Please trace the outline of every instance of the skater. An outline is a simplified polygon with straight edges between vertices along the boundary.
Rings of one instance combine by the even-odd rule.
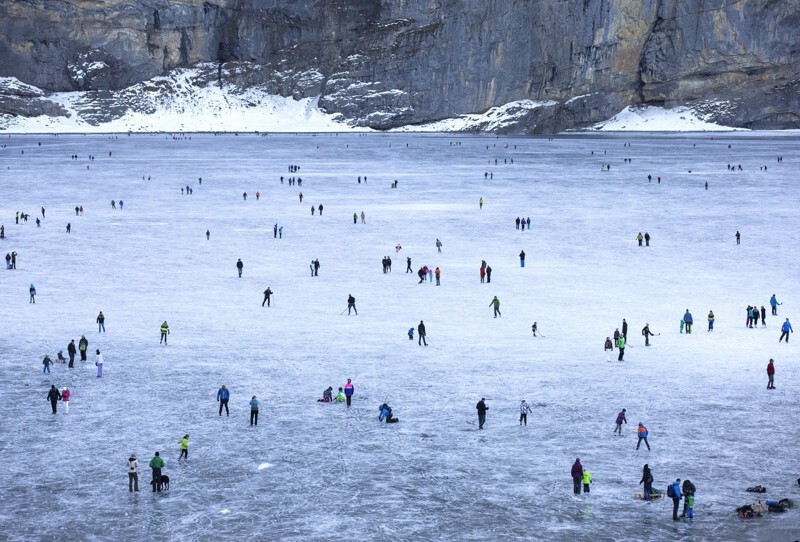
[[[774,360],[770,359],[768,363],[766,371],[768,376],[768,382],[767,389],[775,389],[774,382],[774,376],[775,372],[774,365]]]
[[[579,458],[576,458],[575,462],[572,466],[571,470],[571,474],[573,481],[573,491],[575,495],[580,495],[581,491],[581,485],[583,474],[583,468]]]
[[[766,327],[766,310],[764,306],[762,305],[760,310],[761,314],[762,327]]]
[[[87,361],[88,340],[82,335],[79,341],[78,348],[80,352],[81,357],[81,361]]]
[[[530,230],[531,222],[531,220],[529,216],[526,220],[527,229]]]
[[[777,315],[777,307],[778,305],[782,305],[782,303],[777,302],[776,296],[777,295],[773,293],[770,299],[770,303],[772,310],[772,315],[775,316]],[[12,252],[12,258],[14,254]],[[13,266],[13,262],[12,260],[12,264]]]
[[[615,331],[613,335],[614,342],[613,343],[616,348],[616,346],[621,336],[621,335],[619,331],[619,328],[615,328]]]
[[[788,318],[787,317],[781,328],[782,333],[779,339],[779,344],[785,337],[786,343],[788,343],[789,337],[789,333],[793,333],[793,330]]]
[[[483,200],[482,196],[479,200],[479,209],[482,209],[483,204]]]
[[[100,311],[96,319],[96,323],[98,324],[98,333],[107,331],[105,329],[104,322],[105,318],[103,313],[104,312]]]
[[[500,303],[499,299],[495,295],[493,299],[490,303],[490,306],[493,306],[494,314],[494,318],[498,318],[498,315],[502,316],[499,309]]]
[[[642,247],[643,236],[641,232],[639,232],[636,238],[636,239],[638,242],[638,246]]]
[[[737,229],[735,236],[736,240],[736,244],[739,245],[740,245],[740,238],[741,236],[739,231]]]
[[[395,423],[399,421],[399,419],[394,417],[393,416],[391,407],[387,403],[383,403],[379,408],[380,413],[378,419],[380,421],[384,421],[384,419],[387,424],[391,423]]]
[[[138,461],[135,454],[131,453],[129,458],[127,461],[127,467],[129,486],[129,492],[139,491],[138,482]]]
[[[319,214],[321,217],[323,210],[323,206],[321,203],[318,207]]]
[[[708,332],[713,331],[715,318],[714,314],[712,310],[710,310],[708,316]]]
[[[477,403],[476,407],[478,416],[479,429],[483,429],[485,423],[486,417],[486,412],[489,408],[485,403],[485,398],[481,398],[481,400]]]
[[[520,222],[521,222],[520,217],[517,217],[515,221],[515,226],[517,230],[519,230]]]
[[[480,281],[481,283],[485,283],[485,267],[481,267],[479,272],[480,276]]]
[[[152,479],[151,483],[153,487],[153,492],[159,491],[159,493],[162,489],[161,477],[162,477],[161,471],[165,464],[158,451],[156,451],[154,457],[149,461],[149,466],[152,470]]]
[[[43,366],[43,374],[50,374],[51,370],[50,369],[50,365],[52,365],[52,361],[49,356],[49,354],[45,354],[45,355],[42,362]]]
[[[436,286],[440,286],[440,278],[441,272],[439,268],[440,267],[436,267],[435,271],[434,269],[434,274],[436,281]]]
[[[622,336],[625,340],[627,344],[627,337],[628,325],[626,321],[627,320],[623,318],[622,329]]]
[[[316,259],[313,261],[313,265],[314,269],[313,272],[314,276],[318,276],[318,272],[320,267],[320,263],[318,259]]]
[[[648,431],[646,427],[639,421],[637,432],[638,439],[636,449],[638,450],[642,441],[644,441],[647,447],[648,451],[651,450],[647,439]]]
[[[519,255],[520,261],[520,266],[524,268],[525,266],[525,252],[523,251],[521,251]]]
[[[626,343],[624,336],[620,336],[618,340],[617,341],[617,347],[619,352],[618,357],[618,361],[623,361],[624,354]]]
[[[583,493],[590,493],[590,485],[592,481],[591,475],[587,469],[583,469],[582,479],[583,487]]]
[[[355,211],[353,214],[353,224],[357,224],[358,215]]]
[[[98,378],[102,377],[104,360],[103,355],[98,348],[97,350],[96,348],[96,355],[95,353],[96,359],[95,357],[96,360],[95,364],[97,368],[97,376]]]
[[[55,386],[56,385],[51,385],[51,386],[46,399],[50,401],[53,414],[57,414],[57,402],[62,399],[62,395]]]
[[[361,217],[361,223],[364,224],[365,224],[365,212],[362,210],[360,217]]]
[[[418,335],[418,345],[423,345],[427,346],[426,335],[426,329],[423,321],[421,320],[419,324],[417,329]],[[413,328],[409,331],[411,331],[413,336]]]
[[[680,487],[681,481],[678,477],[678,479],[668,487],[667,496],[671,498],[673,502],[673,520],[678,522],[678,510],[681,498],[682,498],[681,490]]]
[[[622,423],[627,424],[626,414],[626,410],[624,407],[618,414],[616,419],[615,426],[614,434],[619,434],[621,437]]]
[[[162,341],[166,346],[167,342],[167,335],[170,334],[169,325],[168,327],[167,321],[164,321],[161,326],[160,329],[161,336],[160,337],[160,345]]]
[[[344,387],[344,391],[346,399],[346,405],[349,409],[351,407],[352,397],[354,393],[354,386],[350,378],[348,378],[346,383]]]
[[[245,191],[243,194],[243,199],[245,202],[247,198],[247,194]]]
[[[68,223],[66,227],[66,233],[70,234],[71,232],[71,223]]]
[[[607,352],[607,361],[611,362],[611,352],[613,352],[614,346],[612,342],[610,337],[607,337],[604,344],[604,352]]]
[[[178,461],[179,461],[183,458],[188,460],[189,435],[190,434],[185,434],[183,438],[178,441],[180,448],[180,455]]]
[[[16,251],[12,251],[11,254],[11,268],[12,270],[16,270],[16,263],[17,253]]]
[[[207,230],[205,234],[207,238],[207,240],[210,240],[210,230]]]
[[[243,263],[241,259],[238,259],[236,265],[238,272],[238,277],[241,278],[243,269]]]
[[[314,205],[312,205],[311,208],[311,213],[313,217],[315,213],[315,211],[316,209]]]
[[[268,307],[270,306],[271,298],[271,297],[273,293],[269,287],[263,292],[264,294],[264,299],[262,302],[262,308],[266,302]]]
[[[408,330],[407,334],[410,341],[411,340],[413,341],[414,332],[414,328],[412,327]]]
[[[649,336],[653,336],[654,334],[650,332],[649,326],[650,325],[646,323],[646,324],[642,330],[642,334],[645,338],[645,346],[650,346],[649,340]]]
[[[33,284],[31,284],[29,288],[29,294],[30,296],[29,303],[35,303],[36,290]]]
[[[274,238],[277,238],[278,230],[278,223],[274,224],[273,230]]]
[[[534,322],[531,327],[532,331],[533,337],[537,337],[536,332],[537,334],[538,329],[538,325],[537,322]]]
[[[249,403],[250,405],[250,426],[257,426],[258,423],[259,405],[260,402],[257,400],[256,395],[253,395]]]
[[[691,334],[692,330],[693,319],[691,314],[687,308],[683,318],[683,320],[685,325],[685,329],[687,334]]]
[[[358,313],[355,304],[355,298],[350,294],[349,294],[347,302],[348,303],[347,307],[348,313],[349,316],[351,314],[351,310],[355,311],[355,314],[358,315]]]
[[[413,271],[411,265],[411,258],[409,257],[407,257],[407,266],[406,273],[413,273]]]
[[[533,413],[525,399],[522,399],[520,405],[520,416],[519,420],[521,427],[524,423],[525,427],[527,424],[527,413]]]
[[[649,247],[650,236],[648,232],[645,232],[644,238],[645,240],[645,245]]]
[[[219,416],[223,415],[222,414],[223,406],[226,412],[226,416],[229,416],[229,409],[228,405],[230,396],[230,392],[229,392],[224,383],[218,391],[217,396],[217,400],[219,403]]]
[[[486,269],[486,283],[491,283],[491,276],[492,270],[491,266],[487,266]]]
[[[441,242],[437,237],[436,241],[436,245],[438,253],[442,253],[441,246],[442,248],[442,244]]]
[[[74,340],[75,339],[71,340],[68,346],[68,351],[69,359],[68,368],[73,368],[74,360],[77,351]]]
[[[639,483],[644,485],[644,501],[651,502],[652,485],[653,481],[654,481],[653,476],[649,468],[648,464],[643,465],[642,477]]]
[[[7,270],[11,270],[12,269],[11,264],[11,257],[10,253],[7,253],[5,257],[6,264],[6,268]]]

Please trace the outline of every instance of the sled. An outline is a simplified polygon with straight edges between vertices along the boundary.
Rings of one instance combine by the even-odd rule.
[[[654,491],[650,494],[651,501],[655,501],[660,499],[664,496],[662,493]],[[638,492],[634,495],[636,499],[643,500],[645,499],[644,494],[643,492]]]

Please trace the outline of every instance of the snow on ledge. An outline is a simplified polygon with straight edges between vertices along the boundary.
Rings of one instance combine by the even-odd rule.
[[[712,131],[746,131],[745,129],[729,127],[710,122],[705,119],[705,115],[688,106],[683,106],[669,109],[647,106],[629,106],[609,120],[595,124],[589,129],[599,131],[632,131],[665,132]],[[725,107],[725,102],[718,102],[710,105],[718,107]]]
[[[531,110],[542,107],[557,105],[554,101],[538,102],[530,100],[521,100],[494,107],[481,114],[469,114],[420,125],[410,125],[397,128],[391,131],[408,132],[454,132],[473,131],[477,130],[487,132],[492,132],[513,124]]]

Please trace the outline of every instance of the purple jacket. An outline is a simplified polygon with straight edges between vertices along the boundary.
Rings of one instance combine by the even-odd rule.
[[[580,462],[576,461],[573,465],[571,471],[571,475],[573,479],[578,479],[582,478],[583,474],[583,468]]]
[[[617,417],[616,419],[616,423],[619,424],[624,423],[622,422],[627,423],[626,417],[624,412],[620,412]]]

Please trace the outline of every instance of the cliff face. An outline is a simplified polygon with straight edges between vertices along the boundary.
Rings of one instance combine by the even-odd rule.
[[[259,87],[281,95],[299,97],[321,96],[319,104],[325,111],[340,113],[353,124],[384,128],[451,117],[522,99],[556,102],[523,115],[505,131],[543,132],[583,126],[607,118],[630,104],[671,106],[715,100],[728,102],[715,119],[733,126],[764,128],[800,127],[800,42],[795,35],[800,25],[800,0],[120,0],[17,0],[0,3],[0,76],[11,76],[47,91],[115,91],[178,68],[211,62],[206,83],[240,88]],[[0,112],[32,114],[24,96],[0,96]]]

